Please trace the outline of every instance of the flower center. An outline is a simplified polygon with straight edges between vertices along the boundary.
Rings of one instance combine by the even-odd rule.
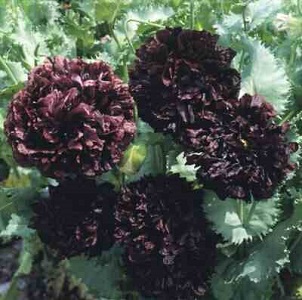
[[[247,141],[248,140],[242,139],[240,139],[240,141],[245,149],[247,149],[249,145]]]

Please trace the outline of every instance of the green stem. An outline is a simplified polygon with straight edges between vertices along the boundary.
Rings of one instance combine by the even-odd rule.
[[[286,295],[284,287],[281,279],[280,278],[280,274],[276,274],[278,275],[276,276],[278,288],[280,289],[281,295],[283,297]]]
[[[21,177],[20,173],[16,165],[14,164],[13,163],[12,169],[15,175],[19,180]]]
[[[248,215],[246,221],[247,225],[249,223],[254,212],[255,211],[257,202],[256,201],[252,201],[252,204],[249,210]]]
[[[294,110],[290,111],[281,121],[280,124],[282,124],[287,121],[289,120],[295,115],[296,111]]]
[[[0,66],[2,66],[2,67],[10,78],[14,83],[15,84],[19,83],[18,82],[18,81],[13,73],[3,58],[0,55]]]
[[[131,22],[134,22],[142,24],[148,25],[161,29],[165,27],[165,26],[152,22],[147,22],[135,19],[129,19],[126,21],[126,25],[127,24]]]
[[[123,80],[128,83],[129,79],[128,70],[127,64],[127,60],[125,59],[123,59],[123,64],[122,69],[123,67],[122,72]]]
[[[243,9],[242,13],[242,17],[244,29],[244,32],[247,32],[248,31],[246,17],[246,5]]]
[[[242,223],[243,225],[244,223],[244,208],[243,206],[244,204],[242,200],[237,200],[238,208],[238,214],[240,219]]]
[[[224,5],[223,0],[220,0],[220,5],[221,13],[222,17],[225,13],[224,10]]]
[[[297,6],[298,12],[301,17],[302,14],[301,1],[302,0],[297,0]]]
[[[193,30],[194,28],[195,22],[194,7],[194,0],[190,0],[190,29]]]
[[[114,24],[116,19],[117,13],[119,12],[122,1],[120,0],[117,1],[117,6],[115,10],[111,19],[111,24]]]
[[[292,46],[291,49],[290,55],[289,62],[288,64],[290,68],[292,67],[295,61],[296,57],[296,53],[298,45],[299,42],[297,41],[295,41]]]
[[[135,54],[135,50],[131,40],[128,33],[128,28],[127,28],[129,20],[125,22],[124,25],[124,31],[126,39],[127,42],[130,47],[131,51]]]
[[[109,30],[111,35],[116,43],[119,50],[120,50],[122,49],[121,45],[118,40],[118,39],[113,29],[112,24],[109,24]]]
[[[243,49],[242,51],[239,64],[239,70],[242,71],[244,60],[245,51]]]
[[[6,210],[5,209],[13,204],[13,202],[11,202],[1,207],[0,208],[0,213],[2,210]]]
[[[135,53],[135,49],[129,36],[128,31],[128,24],[131,22],[135,22],[137,23],[149,25],[161,29],[165,27],[156,23],[150,22],[146,22],[134,19],[128,19],[124,24],[124,31],[127,42],[129,45],[133,53]]]

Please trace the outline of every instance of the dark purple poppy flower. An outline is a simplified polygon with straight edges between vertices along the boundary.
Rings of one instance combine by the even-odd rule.
[[[69,257],[80,254],[99,255],[103,249],[107,249],[111,247],[113,243],[114,225],[114,212],[117,196],[111,184],[105,183],[98,187],[93,180],[81,180],[68,180],[56,187],[49,187],[50,196],[46,199],[42,199],[33,205],[34,215],[31,222],[31,227],[35,228],[42,241],[51,248],[56,250],[60,257]]]
[[[259,200],[271,197],[277,187],[291,170],[295,168],[294,164],[290,162],[290,154],[296,150],[297,144],[288,141],[287,134],[289,127],[288,123],[278,125],[274,119],[276,115],[273,107],[260,96],[251,96],[246,94],[239,100],[230,100],[214,112],[208,111],[199,111],[197,120],[192,126],[185,128],[180,136],[180,142],[187,148],[188,162],[200,167],[197,173],[198,178],[207,188],[215,190],[222,199],[229,197],[248,200],[252,198]]]
[[[120,159],[123,152],[132,140],[135,130],[135,124],[133,120],[133,113],[134,103],[127,86],[116,76],[108,65],[102,62],[87,63],[80,59],[69,59],[61,57],[47,58],[44,64],[33,69],[30,74],[25,88],[15,95],[9,107],[7,119],[5,123],[5,131],[9,142],[12,146],[15,159],[21,166],[36,166],[44,175],[56,178],[61,178],[71,174],[90,176],[100,174],[112,168]]]
[[[161,175],[156,177],[146,177],[123,188],[116,210],[116,227],[115,236],[117,240],[123,244],[125,249],[124,260],[128,274],[132,277],[134,286],[145,296],[155,296],[159,299],[193,299],[206,294],[208,287],[207,281],[214,265],[216,239],[213,234],[207,231],[208,226],[202,208],[202,194],[200,190],[192,190],[190,184],[176,175],[170,176]]]
[[[157,131],[174,133],[181,124],[194,122],[195,117],[194,112],[194,106],[210,107],[221,101],[237,97],[240,87],[240,74],[229,66],[235,54],[234,50],[217,45],[218,36],[205,31],[182,30],[181,28],[159,30],[154,37],[149,38],[136,52],[137,59],[130,73],[130,90],[137,103],[140,117]]]

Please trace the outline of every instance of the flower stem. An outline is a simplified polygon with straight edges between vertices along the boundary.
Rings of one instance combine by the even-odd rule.
[[[128,24],[131,22],[135,22],[137,23],[149,25],[160,29],[164,28],[164,26],[156,23],[150,22],[146,22],[139,20],[133,19],[129,19],[125,21],[124,26],[124,31],[127,42],[129,45],[133,53],[135,53],[135,50],[131,40],[128,33]]]
[[[117,14],[120,10],[121,2],[122,2],[121,0],[117,0],[116,7],[116,8],[112,16],[111,20],[111,24],[114,24],[116,19]]]
[[[244,206],[243,206],[244,204],[242,200],[237,200],[238,208],[238,214],[242,224],[244,224]]]
[[[0,55],[0,66],[2,66],[2,67],[10,78],[14,83],[15,84],[19,83],[18,82],[17,78],[15,76],[10,68],[2,57]]]
[[[14,202],[10,202],[4,205],[5,206],[0,207],[0,212],[4,210],[8,207],[12,205],[13,203]]]
[[[297,0],[297,9],[300,16],[302,16],[301,1],[302,0]]]
[[[116,43],[119,50],[123,49],[122,48],[120,42],[119,42],[117,37],[114,31],[112,24],[109,24],[109,30],[110,34]]]
[[[288,121],[295,115],[296,111],[294,110],[290,111],[281,121],[280,124],[282,124],[287,121]]]
[[[194,28],[195,22],[194,7],[194,0],[190,0],[190,29],[193,30]]]
[[[283,285],[282,280],[280,278],[280,274],[276,274],[278,275],[276,276],[278,288],[280,289],[281,295],[283,297],[286,295],[284,286]]]
[[[129,20],[125,22],[124,25],[124,31],[126,39],[127,42],[130,47],[130,48],[135,55],[135,50],[131,40],[129,36],[127,27]]]
[[[256,208],[257,201],[256,203],[256,201],[252,201],[252,204],[249,210],[248,215],[246,221],[247,225],[249,223],[252,216]]]

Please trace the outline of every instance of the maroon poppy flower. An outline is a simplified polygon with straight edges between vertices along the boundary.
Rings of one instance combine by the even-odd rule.
[[[15,95],[9,107],[7,119],[5,123],[5,131],[13,150],[14,157],[19,164],[26,167],[35,166],[45,175],[56,178],[61,178],[72,174],[90,176],[94,176],[108,170],[121,159],[122,154],[133,138],[135,130],[135,125],[133,119],[133,100],[128,91],[128,87],[116,76],[108,65],[102,62],[87,63],[80,59],[69,59],[61,57],[47,58],[44,64],[33,69],[30,74],[25,88]]]
[[[234,50],[217,45],[218,36],[205,31],[183,30],[179,28],[160,30],[154,37],[149,38],[136,52],[137,58],[133,67],[129,74],[131,92],[138,105],[139,116],[157,131],[174,133],[181,124],[194,122],[195,117],[194,112],[194,106],[210,107],[221,101],[231,98],[237,98],[240,87],[240,74],[229,66],[235,54]]]
[[[132,183],[123,189],[116,210],[116,227],[115,238],[125,246],[124,260],[128,274],[132,277],[134,286],[145,296],[155,296],[161,299],[194,299],[199,296],[205,295],[208,288],[207,281],[214,265],[216,237],[207,231],[207,223],[202,208],[202,191],[192,190],[189,183],[175,175],[169,177],[162,175],[155,177],[146,177],[137,182]]]
[[[99,255],[103,249],[107,249],[111,247],[113,243],[114,223],[114,212],[117,196],[111,184],[105,183],[98,187],[93,180],[85,180],[69,180],[61,184],[57,187],[49,187],[49,198],[40,200],[33,205],[34,215],[31,222],[31,226],[36,229],[42,241],[51,248],[56,250],[59,257],[69,257],[80,254]]]
[[[197,121],[189,127],[185,128],[180,136],[180,141],[187,150],[188,162],[200,167],[197,173],[198,178],[207,188],[215,190],[222,199],[230,197],[249,200],[253,198],[257,200],[271,197],[278,186],[290,171],[294,169],[294,164],[290,162],[290,156],[297,148],[297,144],[288,141],[287,134],[289,127],[288,123],[278,125],[274,119],[276,115],[273,107],[260,96],[251,96],[246,94],[239,100],[230,100],[214,112],[208,111],[199,111]]]

